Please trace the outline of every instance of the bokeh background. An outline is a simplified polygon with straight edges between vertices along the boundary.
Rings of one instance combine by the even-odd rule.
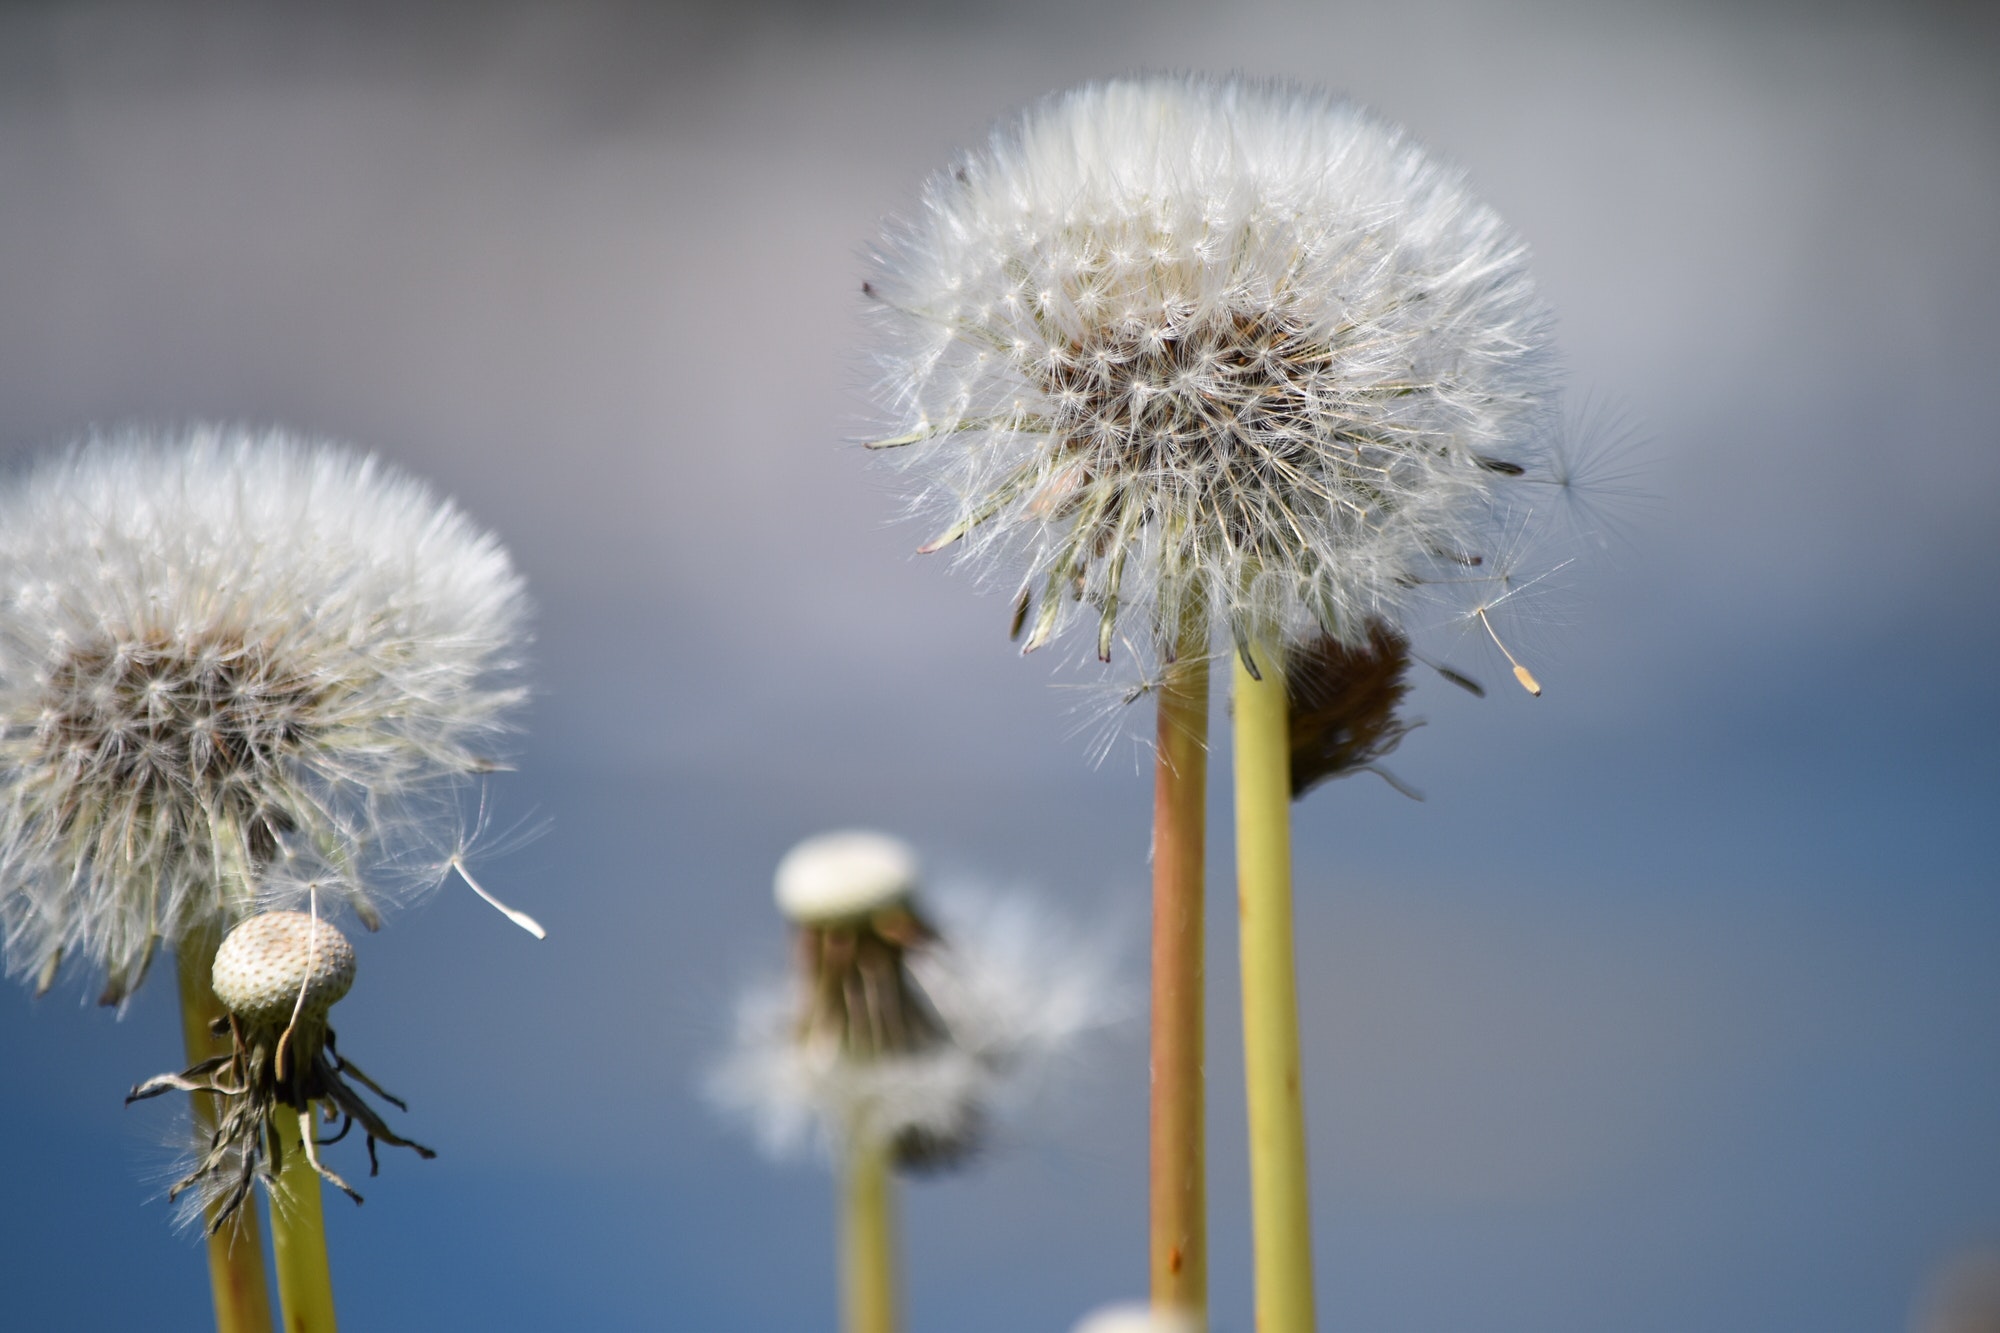
[[[770,1165],[698,1093],[738,989],[783,954],[768,871],[790,841],[834,823],[874,823],[917,839],[941,875],[1032,885],[1080,921],[1124,928],[1140,980],[1150,788],[1124,742],[1098,767],[1075,732],[1081,674],[1009,651],[1004,600],[912,552],[889,479],[853,446],[865,419],[855,329],[862,252],[879,221],[1000,115],[1053,88],[1137,68],[1241,69],[1345,89],[1439,146],[1534,244],[1578,386],[1644,494],[1603,491],[1621,536],[1535,617],[1525,644],[1547,696],[1501,691],[1506,664],[1445,625],[1427,646],[1497,687],[1481,702],[1430,681],[1395,770],[1429,796],[1417,805],[1366,776],[1316,793],[1297,809],[1297,863],[1319,1282],[1325,1327],[1365,1331],[1829,1333],[1916,1329],[1943,1268],[2000,1244],[2000,879],[1994,854],[2000,541],[2000,29],[1983,7],[1425,0],[1409,4],[612,4],[32,4],[0,9],[0,445],[15,458],[97,427],[210,419],[281,425],[362,443],[433,479],[509,540],[540,603],[535,703],[498,811],[551,831],[481,865],[489,885],[551,927],[540,945],[455,888],[361,942],[363,979],[341,1011],[344,1044],[413,1106],[404,1126],[443,1151],[433,1164],[389,1152],[364,1210],[329,1200],[338,1300],[352,1329],[805,1330],[832,1326],[831,1195],[824,1170]],[[159,1197],[175,1159],[163,1106],[121,1107],[131,1082],[179,1062],[172,990],[155,982],[120,1021],[75,984],[40,1002],[0,993],[0,1327],[195,1330],[208,1326],[204,1264]],[[1014,1126],[976,1171],[907,1191],[910,1326],[919,1333],[1029,1333],[1143,1289],[1145,1056],[1139,1024],[1111,1033],[1048,1115]],[[1212,1102],[1216,1329],[1251,1328],[1224,753],[1217,747]]]

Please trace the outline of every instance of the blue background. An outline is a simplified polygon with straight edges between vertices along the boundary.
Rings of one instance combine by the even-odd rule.
[[[737,989],[782,956],[769,868],[804,833],[856,821],[907,833],[944,872],[1034,884],[1080,919],[1121,922],[1142,957],[1150,785],[1124,742],[1096,769],[1074,733],[1082,672],[1008,651],[1005,600],[912,555],[889,479],[849,444],[865,428],[855,330],[862,251],[880,220],[1001,113],[1055,87],[1135,68],[1247,69],[1345,89],[1432,141],[1532,241],[1573,369],[1643,494],[1603,493],[1620,538],[1528,619],[1523,645],[1547,696],[1504,691],[1505,663],[1449,626],[1422,641],[1497,688],[1482,702],[1430,681],[1394,770],[1429,796],[1415,805],[1366,777],[1314,793],[1296,812],[1299,921],[1321,1308],[1328,1329],[1821,1333],[1912,1328],[1941,1264],[2000,1244],[2000,884],[1993,852],[2000,477],[2000,30],[1976,8],[1669,4],[1101,5],[489,6],[20,5],[0,12],[0,444],[17,456],[96,426],[209,419],[272,423],[360,442],[435,480],[510,542],[540,603],[534,701],[516,772],[494,786],[503,818],[551,819],[545,838],[479,865],[490,887],[550,926],[538,945],[456,887],[360,941],[362,980],[340,1011],[344,1047],[412,1106],[401,1125],[442,1151],[433,1164],[390,1152],[362,1210],[329,1200],[336,1292],[349,1328],[791,1330],[832,1326],[831,1193],[823,1170],[768,1165],[698,1094]],[[156,979],[121,1022],[74,983],[41,1002],[0,993],[1,1326],[206,1328],[205,1268],[159,1198],[177,1155],[167,1106],[121,1107],[128,1086],[179,1061],[173,992]],[[1143,1286],[1145,1055],[1137,1024],[1110,1035],[1084,1082],[964,1176],[906,1191],[911,1329],[952,1333],[1047,1331]],[[1212,1175],[1217,1330],[1251,1328],[1224,744],[1216,746]]]

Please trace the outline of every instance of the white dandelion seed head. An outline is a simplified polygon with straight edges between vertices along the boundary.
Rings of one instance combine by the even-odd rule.
[[[1017,1124],[1044,1102],[1089,1035],[1127,1017],[1132,1004],[1117,974],[1116,950],[1025,897],[958,893],[943,896],[937,938],[908,954],[909,971],[942,1029],[944,1039],[918,1050],[862,1058],[800,1024],[806,981],[795,977],[755,987],[739,1003],[732,1045],[706,1078],[706,1091],[717,1108],[744,1121],[766,1153],[783,1160],[817,1149],[830,1154],[856,1134],[878,1142],[959,1143],[995,1125]]]
[[[778,905],[787,918],[800,924],[868,915],[906,897],[917,887],[918,863],[914,850],[898,838],[865,830],[845,830],[813,836],[792,848],[781,860],[776,871],[774,889]]]
[[[1021,576],[1018,610],[1035,648],[1081,615],[1095,620],[1097,655],[1108,658],[1119,627],[1136,614],[1143,651],[1160,652],[1172,609],[1196,604],[1240,640],[1269,633],[1292,643],[1327,633],[1358,649],[1377,625],[1400,631],[1413,590],[1477,552],[1491,530],[1499,490],[1542,466],[1559,415],[1549,316],[1529,275],[1525,244],[1447,168],[1396,127],[1349,103],[1289,84],[1190,76],[1149,76],[1088,85],[1035,106],[925,187],[918,215],[880,240],[867,287],[878,327],[878,397],[890,420],[882,440],[915,480],[914,503],[944,526],[927,551],[957,541],[967,562]]]
[[[0,913],[10,970],[52,976],[64,955],[106,972],[105,1002],[122,1002],[139,983],[156,948],[198,931],[219,933],[253,911],[317,900],[377,920],[369,871],[426,842],[457,808],[456,782],[494,767],[490,749],[523,691],[510,682],[525,642],[525,588],[500,543],[427,486],[369,456],[276,433],[200,427],[171,438],[134,433],[92,441],[36,464],[0,490]]]

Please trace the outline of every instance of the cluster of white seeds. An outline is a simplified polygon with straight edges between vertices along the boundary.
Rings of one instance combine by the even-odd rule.
[[[307,886],[374,919],[366,871],[435,835],[450,782],[491,767],[490,746],[520,691],[507,682],[523,645],[526,604],[522,583],[498,541],[423,484],[359,453],[275,435],[201,429],[178,439],[127,437],[95,441],[39,464],[0,491],[0,907],[10,967],[50,981],[65,954],[106,970],[105,1001],[120,1002],[138,985],[156,948],[194,931],[220,931],[257,908],[302,900]]]
[[[1032,649],[1081,611],[1096,621],[1098,655],[1108,657],[1123,617],[1137,611],[1141,654],[1155,651],[1169,610],[1198,605],[1241,638],[1276,633],[1296,642],[1324,632],[1359,648],[1377,623],[1395,627],[1414,587],[1457,573],[1500,536],[1499,486],[1539,466],[1556,414],[1549,317],[1528,274],[1525,245],[1447,169],[1396,128],[1350,104],[1286,85],[1195,77],[1150,77],[1091,85],[1040,104],[926,186],[919,215],[882,240],[868,287],[880,325],[880,398],[890,417],[884,440],[920,479],[917,502],[942,524],[927,550],[961,542],[967,559],[1024,571],[1015,615]]]

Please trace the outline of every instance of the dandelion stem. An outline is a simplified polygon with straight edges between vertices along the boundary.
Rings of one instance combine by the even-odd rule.
[[[1205,1187],[1204,883],[1207,734],[1209,677],[1206,638],[1195,629],[1201,608],[1189,607],[1179,630],[1177,659],[1168,667],[1158,697],[1153,853],[1151,1094],[1150,1291],[1155,1307],[1176,1310],[1205,1325],[1208,1277]]]
[[[283,1151],[283,1169],[270,1197],[274,1258],[285,1333],[334,1333],[337,1327],[325,1241],[320,1179],[305,1151],[301,1132],[311,1132],[311,1109],[297,1116],[281,1105],[272,1119]]]
[[[217,1333],[271,1333],[272,1325],[259,1217],[253,1201],[238,1209],[224,1225],[206,1238]],[[184,935],[177,948],[177,965],[185,1046],[190,1066],[227,1052],[227,1045],[213,1037],[210,1024],[225,1013],[209,982],[210,965],[217,941],[211,931]],[[194,1128],[199,1142],[205,1146],[216,1124],[215,1098],[210,1093],[193,1093]],[[211,1213],[222,1206],[220,1198],[209,1205]]]
[[[1263,679],[1253,676],[1237,653],[1235,669],[1235,777],[1241,957],[1252,1199],[1256,1321],[1260,1333],[1308,1333],[1315,1324],[1306,1146],[1301,1084],[1291,895],[1289,730],[1283,651],[1262,641],[1253,648]]]
[[[850,1131],[847,1158],[841,1182],[843,1219],[841,1242],[843,1333],[895,1333],[897,1326],[893,1199],[889,1143],[862,1130]]]

